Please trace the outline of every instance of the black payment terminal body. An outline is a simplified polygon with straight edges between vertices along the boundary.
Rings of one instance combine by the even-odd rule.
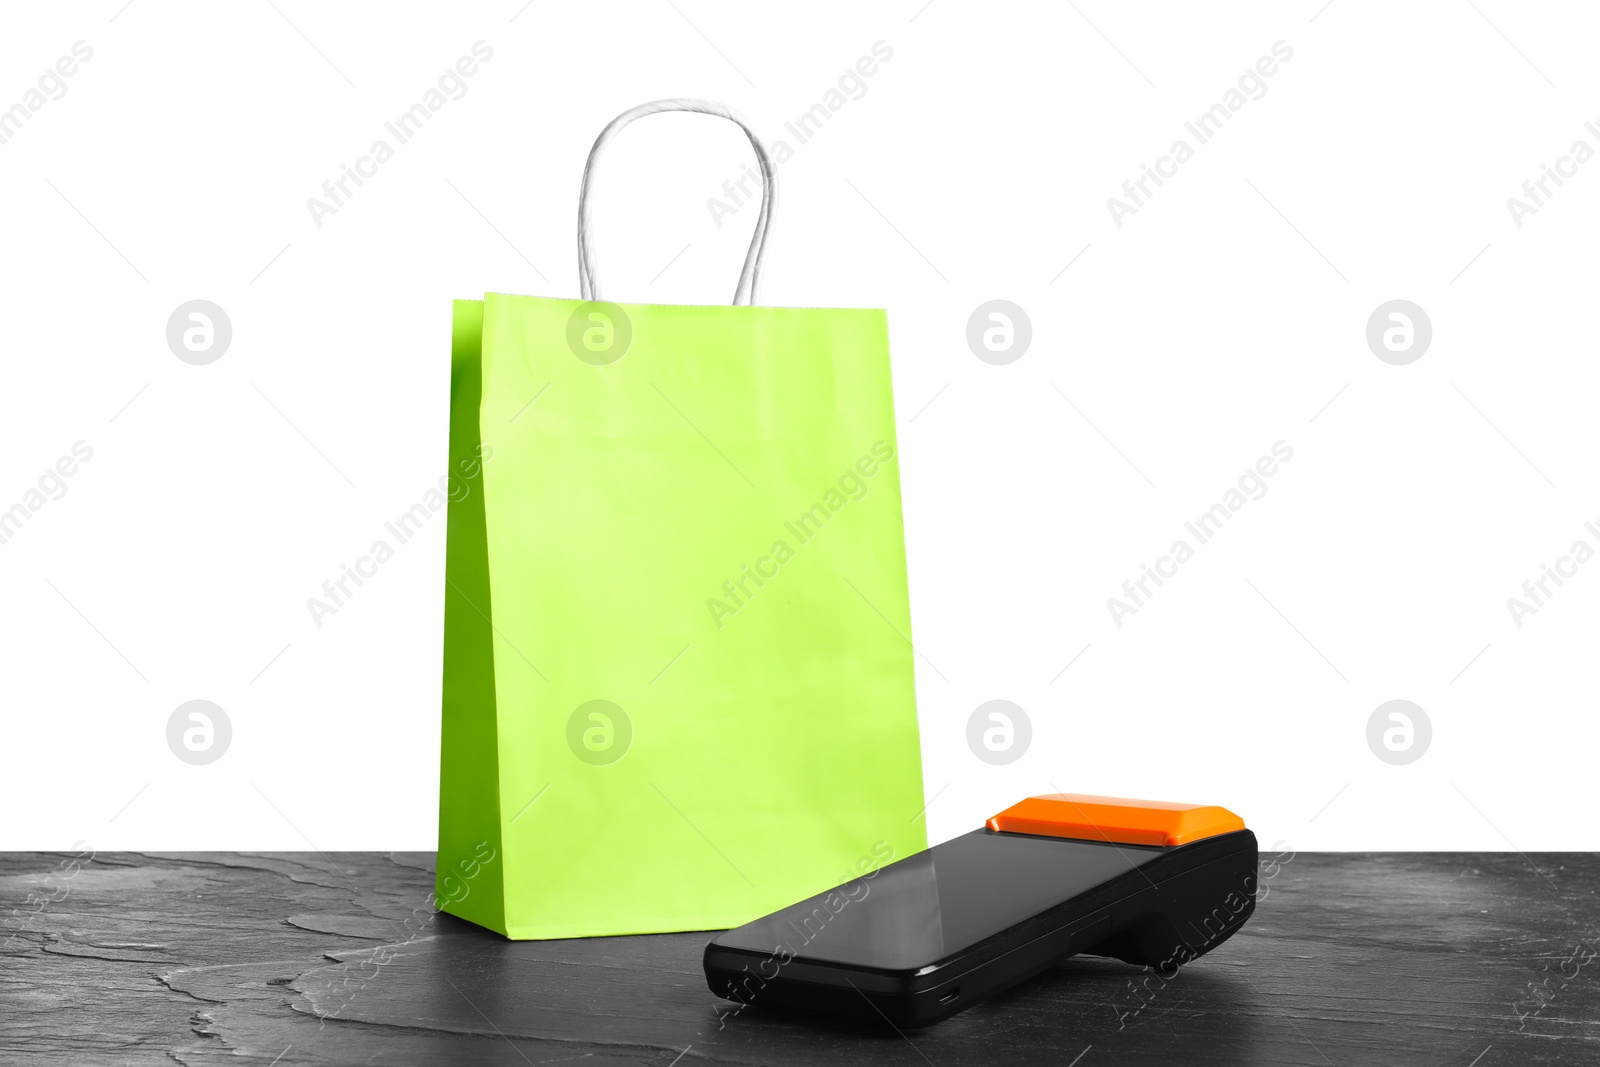
[[[712,992],[742,1005],[800,1009],[890,1022],[899,1028],[935,1024],[1080,952],[1152,967],[1165,976],[1227,940],[1254,912],[1258,858],[1256,838],[1237,815],[1221,807],[1065,794],[1030,797],[990,819],[987,825],[717,936],[704,950],[704,970]]]

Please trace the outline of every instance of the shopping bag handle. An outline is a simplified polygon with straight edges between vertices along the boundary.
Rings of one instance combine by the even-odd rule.
[[[682,111],[714,115],[736,123],[746,134],[758,158],[763,182],[761,205],[753,236],[733,300],[734,305],[750,305],[756,300],[771,210],[776,197],[776,172],[765,147],[746,121],[726,105],[706,100],[677,98],[659,100],[637,106],[617,116],[602,131],[591,149],[582,177],[577,231],[581,297],[585,300],[600,300],[598,283],[595,274],[593,243],[591,237],[590,181],[595,164],[603,149],[621,129],[640,117],[663,112]]]

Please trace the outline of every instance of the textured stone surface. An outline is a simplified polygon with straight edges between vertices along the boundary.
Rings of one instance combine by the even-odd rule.
[[[99,855],[68,877],[54,854],[0,854],[0,916],[10,917],[0,955],[0,1061],[25,1063],[342,1064],[751,1064],[969,1064],[1001,1062],[1112,1064],[1474,1064],[1600,1063],[1600,856],[1590,854],[1301,854],[1281,867],[1252,921],[1232,941],[1167,982],[1113,961],[1079,958],[931,1029],[909,1033],[749,1010],[725,1021],[701,974],[702,934],[513,943],[431,910],[431,857],[412,853]]]

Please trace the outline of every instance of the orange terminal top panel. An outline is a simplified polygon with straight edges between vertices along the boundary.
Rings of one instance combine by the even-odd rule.
[[[988,820],[989,830],[1137,845],[1174,846],[1245,829],[1245,822],[1236,814],[1217,806],[1071,794],[1046,794],[1025,799]]]

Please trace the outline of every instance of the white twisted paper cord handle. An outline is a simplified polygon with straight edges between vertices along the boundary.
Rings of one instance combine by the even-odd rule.
[[[595,272],[593,243],[590,236],[591,225],[590,186],[592,171],[603,149],[623,127],[641,117],[662,112],[683,111],[714,115],[736,123],[746,134],[758,158],[763,184],[761,205],[755,229],[733,299],[735,305],[751,305],[757,299],[760,275],[772,206],[776,198],[776,178],[774,166],[762,142],[746,121],[728,106],[706,100],[678,98],[661,100],[637,106],[619,115],[606,126],[594,143],[585,166],[581,185],[577,236],[581,295],[584,300],[599,300],[600,292]]]

